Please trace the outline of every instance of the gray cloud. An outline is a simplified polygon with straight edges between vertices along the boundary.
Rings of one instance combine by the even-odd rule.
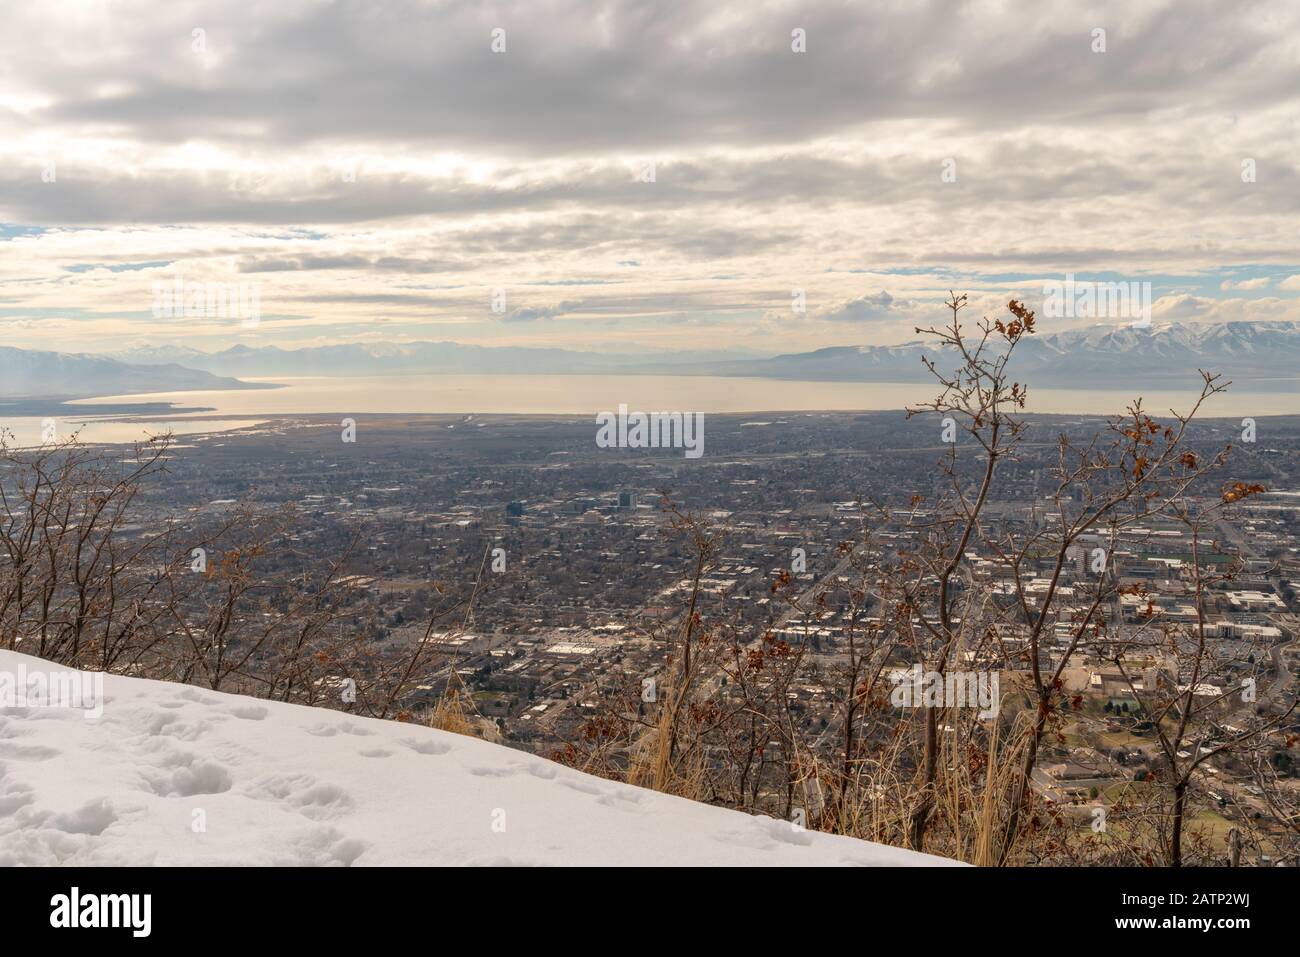
[[[480,4],[342,1],[325,4],[288,3],[255,13],[242,3],[170,3],[147,8],[123,3],[112,19],[114,46],[101,57],[80,56],[102,28],[92,20],[47,29],[45,5],[19,5],[4,52],[12,70],[35,77],[58,98],[30,114],[32,124],[93,126],[163,143],[202,137],[250,144],[328,142],[362,139],[509,154],[521,149],[558,154],[718,143],[786,143],[873,120],[929,117],[982,128],[1038,121],[1091,123],[1195,102],[1227,110],[1293,94],[1300,85],[1300,67],[1288,53],[1285,26],[1295,23],[1278,4],[1187,0],[1140,7],[1125,3],[1026,5],[999,16],[983,5],[944,0],[877,8],[698,2],[667,5],[643,0],[591,4],[580,0]],[[1108,52],[1092,53],[1090,32],[1098,26],[1108,30]],[[808,53],[791,53],[790,30],[807,30]],[[488,34],[497,27],[506,30],[507,52],[492,53]],[[192,53],[191,30],[206,29],[207,57]]]
[[[503,322],[523,323],[554,319],[562,314],[562,307],[540,307],[525,306],[512,309],[500,317]]]
[[[866,322],[898,319],[915,304],[896,300],[891,294],[881,289],[877,294],[867,294],[851,299],[815,313],[815,318],[838,322]]]

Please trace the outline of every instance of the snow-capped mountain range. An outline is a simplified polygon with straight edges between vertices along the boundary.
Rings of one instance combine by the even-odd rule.
[[[1219,373],[1227,379],[1242,381],[1296,377],[1300,364],[1300,323],[1233,322],[1221,324],[1164,324],[1146,328],[1110,325],[1022,338],[1008,371],[1022,382],[1083,388],[1120,382],[1196,380],[1198,369]],[[923,354],[943,363],[944,352],[930,343],[915,342],[903,345],[835,347],[733,364],[712,374],[760,376],[787,379],[862,381],[928,381],[930,377],[920,361]]]
[[[344,344],[296,349],[238,346],[213,354],[182,347],[153,347],[115,352],[113,358],[139,364],[168,362],[227,376],[320,375],[367,375],[401,373],[515,373],[520,374],[643,373],[764,377],[828,381],[925,381],[928,377],[919,359],[923,354],[943,358],[932,343],[917,342],[888,346],[842,346],[762,358],[724,353],[607,354],[559,349],[483,346],[446,342]],[[1300,322],[1231,322],[1220,324],[1174,323],[1144,328],[1112,324],[1024,338],[1018,348],[1011,372],[1027,381],[1084,387],[1117,380],[1194,378],[1199,367],[1236,379],[1291,378],[1300,366]]]
[[[156,345],[127,348],[105,355],[38,352],[0,346],[0,396],[64,396],[249,387],[237,377],[390,375],[397,374],[653,374],[736,376],[818,381],[919,382],[930,379],[920,360],[924,354],[944,365],[944,351],[928,341],[886,346],[840,346],[760,358],[742,353],[716,352],[612,354],[554,348],[495,347],[445,342],[355,343],[293,349],[241,345],[211,353],[184,346]],[[1173,323],[1146,327],[1110,325],[1026,337],[1018,347],[1009,371],[1014,379],[1033,385],[1084,388],[1135,382],[1192,383],[1201,368],[1240,384],[1296,379],[1300,366],[1300,322],[1231,322],[1218,324]]]

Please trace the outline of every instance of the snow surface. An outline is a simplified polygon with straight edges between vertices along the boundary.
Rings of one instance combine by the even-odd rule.
[[[843,837],[796,829],[787,822],[748,815],[601,779],[500,745],[419,726],[225,694],[185,685],[108,675],[103,678],[103,715],[93,720],[78,710],[42,706],[0,707],[0,864],[11,865],[950,865],[957,862]],[[0,675],[49,671],[55,667],[36,658],[0,650]]]

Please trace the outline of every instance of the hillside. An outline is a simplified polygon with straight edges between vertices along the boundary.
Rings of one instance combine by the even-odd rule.
[[[28,350],[0,345],[0,396],[12,397],[41,396],[74,397],[148,392],[259,388],[265,387],[174,364],[136,365],[101,356]]]
[[[101,717],[66,708],[0,707],[0,865],[821,865],[952,865],[951,861],[847,838],[793,829],[787,822],[751,816],[600,779],[503,746],[418,726],[207,691],[193,686],[106,675]],[[15,675],[50,672],[47,662],[0,650],[0,695],[13,685]]]

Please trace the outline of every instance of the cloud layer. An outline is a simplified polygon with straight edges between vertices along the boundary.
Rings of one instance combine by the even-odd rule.
[[[1158,314],[1199,319],[1298,318],[1295,277],[1300,274],[1300,7],[1288,2],[802,4],[739,2],[279,2],[273,5],[169,2],[33,3],[8,3],[0,60],[0,324],[9,343],[46,348],[110,349],[129,341],[312,343],[381,338],[436,338],[618,349],[709,348],[736,342],[767,350],[905,339],[955,285],[985,308],[1067,274],[1154,280]],[[204,319],[179,328],[150,314],[150,284],[180,274],[189,282],[259,282],[263,317],[256,331]]]

